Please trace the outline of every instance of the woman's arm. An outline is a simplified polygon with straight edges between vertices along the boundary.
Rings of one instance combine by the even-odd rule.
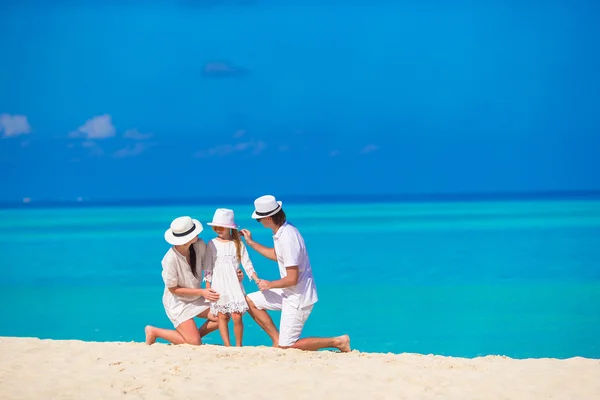
[[[248,245],[263,256],[267,258],[272,260],[277,261],[277,257],[274,248],[270,248],[262,245],[252,240],[251,232],[246,229],[241,229],[240,232]]]
[[[202,296],[210,301],[214,301],[218,300],[219,295],[211,289],[191,288],[187,288],[179,286],[179,278],[175,262],[171,257],[165,257],[162,264],[163,268],[162,275],[165,285],[172,294],[179,296]]]
[[[205,289],[197,288],[199,289],[191,288],[185,288],[177,286],[169,288],[169,291],[174,294],[180,296],[201,296],[205,297],[208,301],[217,301],[219,298],[219,294],[213,290],[209,288]]]

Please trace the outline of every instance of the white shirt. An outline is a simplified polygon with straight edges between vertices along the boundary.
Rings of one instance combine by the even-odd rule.
[[[174,296],[185,302],[190,302],[198,299],[202,296],[180,296],[172,294],[168,289],[178,286],[184,288],[200,288],[200,278],[202,275],[203,262],[206,250],[206,245],[204,241],[200,239],[192,245],[196,253],[196,277],[192,272],[190,267],[185,257],[175,250],[174,246],[169,249],[162,260],[162,268],[163,266],[162,277],[165,284],[164,294]]]
[[[284,294],[288,300],[288,302],[298,308],[303,308],[312,305],[318,301],[316,286],[313,277],[311,266],[303,238],[296,227],[286,222],[281,226],[273,237],[274,241],[274,247],[277,257],[281,278],[287,277],[287,272],[286,267],[298,267],[298,279],[297,284],[283,289]]]

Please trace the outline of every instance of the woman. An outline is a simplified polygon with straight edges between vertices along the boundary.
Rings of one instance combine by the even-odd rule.
[[[164,236],[166,241],[172,245],[163,258],[162,263],[162,275],[165,286],[163,297],[163,304],[167,315],[175,327],[175,330],[164,329],[151,326],[145,326],[146,343],[150,345],[156,342],[157,338],[161,338],[175,344],[184,344],[201,345],[201,337],[219,328],[215,317],[210,314],[210,302],[219,300],[219,294],[211,289],[200,289],[200,278],[202,274],[202,263],[206,249],[204,241],[198,238],[198,234],[203,230],[202,224],[197,220],[187,216],[177,218],[173,221]],[[193,317],[209,319],[198,329]],[[242,271],[238,269],[238,277],[240,281],[244,278]]]

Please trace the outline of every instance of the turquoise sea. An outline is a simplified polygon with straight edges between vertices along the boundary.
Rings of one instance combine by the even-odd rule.
[[[314,270],[320,299],[305,328],[305,335],[334,335],[349,333],[355,349],[372,352],[410,352],[470,357],[495,353],[517,358],[582,356],[600,358],[600,200],[492,201],[336,204],[296,203],[283,201],[289,219],[304,234]],[[251,205],[221,204],[194,206],[101,207],[0,209],[0,335],[96,341],[142,341],[145,324],[171,327],[162,307],[161,258],[168,248],[162,236],[174,216],[190,215],[208,223],[216,207],[233,207],[239,224],[252,230],[257,242],[272,243],[271,233],[250,219]],[[278,275],[277,265],[250,250],[253,262],[262,277],[270,280]],[[245,345],[268,345],[268,338],[247,315]],[[221,343],[217,331],[204,340],[209,343]],[[211,239],[212,231],[206,226],[200,237]],[[251,282],[245,281],[247,291],[255,290]]]

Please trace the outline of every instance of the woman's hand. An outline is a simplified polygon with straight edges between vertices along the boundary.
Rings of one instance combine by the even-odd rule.
[[[247,229],[241,229],[239,232],[248,244],[252,243],[252,236],[251,232]]]
[[[212,302],[217,302],[220,296],[217,292],[212,289],[201,289],[201,295],[208,300]]]
[[[240,283],[241,282],[242,282],[244,278],[244,271],[243,273],[242,269],[238,269],[237,272],[237,277]]]

